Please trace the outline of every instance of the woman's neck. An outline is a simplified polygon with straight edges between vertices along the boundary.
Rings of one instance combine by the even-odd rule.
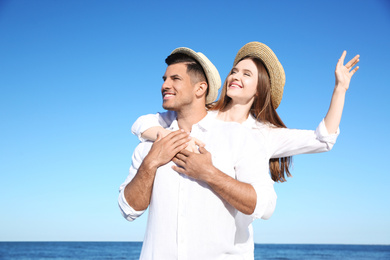
[[[219,111],[218,114],[217,118],[224,121],[229,122],[235,122],[242,123],[246,121],[249,115],[250,106],[248,104],[244,105],[240,104],[234,104],[230,103],[223,111]]]

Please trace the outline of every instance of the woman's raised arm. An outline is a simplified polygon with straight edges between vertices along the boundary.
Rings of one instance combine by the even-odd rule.
[[[346,92],[349,87],[350,81],[355,72],[360,68],[357,66],[353,68],[359,61],[359,55],[357,55],[346,64],[344,66],[344,60],[346,56],[346,51],[344,51],[338,62],[336,66],[335,73],[336,82],[329,109],[325,118],[324,117],[324,122],[329,133],[336,133],[340,123],[344,105]]]

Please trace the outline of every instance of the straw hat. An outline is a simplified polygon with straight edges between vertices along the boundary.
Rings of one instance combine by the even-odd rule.
[[[258,58],[263,62],[268,72],[270,77],[271,89],[271,97],[272,103],[275,109],[279,106],[283,95],[283,91],[285,83],[285,73],[283,68],[281,64],[272,50],[266,45],[262,43],[258,42],[251,42],[244,45],[238,52],[235,58],[233,66],[234,66],[243,58],[247,56]]]
[[[184,47],[181,47],[174,50],[173,50],[171,54],[180,53],[185,54],[195,59],[202,67],[206,75],[208,83],[208,89],[209,87],[208,93],[206,97],[206,105],[215,101],[218,95],[218,91],[221,86],[221,79],[219,73],[217,69],[205,55],[200,52],[196,52],[188,48]]]

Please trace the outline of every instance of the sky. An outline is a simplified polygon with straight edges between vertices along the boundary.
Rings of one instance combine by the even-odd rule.
[[[385,0],[267,1],[150,1],[98,1],[0,0],[0,241],[142,241],[146,227],[147,213],[132,223],[121,216],[117,203],[118,189],[127,176],[132,153],[139,141],[130,131],[131,125],[141,115],[163,111],[160,88],[166,67],[164,60],[176,47],[188,47],[204,54],[218,67],[223,82],[231,67],[236,53],[246,42],[257,41],[267,44],[277,55],[286,73],[286,83],[282,101],[277,111],[288,128],[314,129],[326,114],[334,86],[334,68],[344,49],[348,51],[346,61],[360,53],[359,71],[353,76],[347,95],[340,129],[341,133],[333,150],[327,153],[293,156],[292,178],[284,183],[274,183],[278,198],[275,212],[269,220],[255,220],[254,225],[254,240],[260,243],[390,244],[390,171],[387,165],[390,155],[388,101],[390,86],[387,76],[390,70],[390,2]]]

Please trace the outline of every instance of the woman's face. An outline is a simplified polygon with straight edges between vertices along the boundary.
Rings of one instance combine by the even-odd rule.
[[[245,59],[236,64],[236,65],[232,70],[230,74],[227,79],[227,96],[231,98],[234,103],[247,104],[249,103],[252,104],[257,92],[258,74],[258,70],[254,62],[250,59]]]

